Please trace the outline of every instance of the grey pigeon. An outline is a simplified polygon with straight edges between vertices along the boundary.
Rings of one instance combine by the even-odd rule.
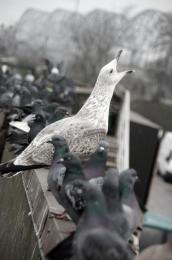
[[[135,182],[137,181],[138,177],[136,171],[133,169],[129,169],[120,173],[119,180],[119,190],[123,205],[124,210],[130,223],[129,224],[131,230],[131,234],[136,230],[138,223],[139,218],[138,209],[138,203],[135,195],[134,188]]]
[[[54,123],[54,122],[62,119],[66,117],[67,116],[69,116],[69,113],[66,108],[62,107],[59,107],[55,109],[55,110],[49,118],[48,117],[47,124],[49,124]]]
[[[30,143],[36,136],[46,125],[46,121],[45,117],[41,114],[35,114],[34,120],[29,122],[28,124],[30,128],[30,130],[28,134],[28,142]]]
[[[91,184],[87,185],[86,200],[86,204],[84,212],[80,220],[74,237],[73,250],[74,251],[72,260],[87,260],[91,259],[98,260],[126,260],[131,259],[131,256],[127,246],[127,243],[112,229],[111,222],[109,219],[108,211],[106,207],[106,203],[103,195],[101,191]]]
[[[95,152],[92,154],[91,155],[88,161],[87,161],[83,164],[83,168],[84,174],[87,179],[98,178],[96,177],[104,176],[105,174],[107,158],[107,156],[109,145],[106,141],[101,141],[98,145],[98,146]]]
[[[139,240],[138,236],[140,232],[141,229],[142,231],[142,212],[138,203],[134,190],[134,185],[138,178],[136,171],[133,169],[129,169],[120,173],[119,182],[119,188],[121,199],[122,199],[123,207],[125,213],[129,224],[129,228],[130,234],[132,234],[129,240],[130,246],[130,247],[134,253],[134,254],[138,254],[139,250]]]
[[[128,241],[129,238],[131,234],[129,231],[129,226],[128,221],[123,209],[122,205],[122,201],[121,197],[119,193],[119,173],[116,169],[112,168],[110,168],[106,173],[106,174],[104,178],[104,182],[102,188],[103,193],[105,197],[106,202],[110,220],[112,221],[112,226],[115,231],[119,233],[121,237],[127,241]]]
[[[47,179],[48,184],[48,188],[50,191],[53,186],[56,190],[57,187],[57,190],[59,186],[62,186],[64,173],[65,173],[66,169],[63,165],[59,165],[58,163],[59,159],[63,157],[65,154],[69,152],[69,148],[66,142],[66,140],[62,137],[58,137],[54,138],[50,141],[48,142],[51,143],[54,147],[54,153],[52,163],[50,168],[49,171]]]
[[[51,190],[51,191],[59,203],[64,207],[66,211],[76,224],[78,220],[81,212],[84,207],[84,202],[83,193],[85,194],[83,190],[84,175],[83,175],[81,162],[79,158],[75,155],[69,152],[70,153],[67,153],[60,159],[56,165],[56,168],[53,174],[51,174],[49,181],[49,186]],[[63,169],[63,177],[62,184],[61,182],[59,186],[59,176],[61,173]]]
[[[24,150],[35,137],[45,126],[46,125],[46,121],[42,114],[36,114],[34,117],[28,118],[27,123],[30,128],[29,132],[27,133],[17,128],[13,127],[10,130],[8,135],[7,140],[11,145],[10,151],[14,151],[15,154],[18,154]],[[25,119],[26,121],[26,118]]]

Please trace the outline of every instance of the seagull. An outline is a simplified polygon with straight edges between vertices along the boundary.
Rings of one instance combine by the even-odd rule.
[[[60,120],[49,125],[42,130],[34,139],[30,144],[13,162],[7,163],[8,167],[6,169],[4,163],[2,168],[0,167],[0,174],[10,173],[11,167],[14,173],[19,170],[19,165],[31,168],[32,165],[41,164],[51,165],[54,151],[53,145],[47,142],[57,135],[64,137],[68,143],[70,151],[78,155],[82,159],[88,158],[89,155],[95,151],[99,142],[104,139],[107,133],[108,129],[109,107],[116,86],[125,75],[132,72],[131,70],[120,72],[117,71],[117,65],[122,51],[119,51],[117,57],[106,65],[101,69],[94,87],[93,90],[87,100],[78,113],[73,116]]]

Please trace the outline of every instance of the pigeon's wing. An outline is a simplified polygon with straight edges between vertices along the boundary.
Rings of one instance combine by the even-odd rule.
[[[89,179],[89,183],[91,183],[91,184],[96,186],[98,188],[102,189],[103,183],[104,183],[104,179],[101,175],[100,177],[96,177],[96,178]]]
[[[9,123],[10,125],[11,126],[21,130],[24,132],[28,133],[30,130],[30,128],[26,122],[14,121],[13,121]]]
[[[65,186],[65,193],[68,200],[71,204],[74,210],[78,211],[76,212],[82,212],[85,207],[85,196],[84,181],[78,180],[76,180],[70,183]]]

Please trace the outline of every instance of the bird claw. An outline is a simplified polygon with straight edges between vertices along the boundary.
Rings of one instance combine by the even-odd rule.
[[[129,242],[129,247],[133,253],[137,256],[139,255],[139,248],[140,250],[139,245],[139,240],[137,235],[132,234],[131,239],[130,237],[128,244]]]

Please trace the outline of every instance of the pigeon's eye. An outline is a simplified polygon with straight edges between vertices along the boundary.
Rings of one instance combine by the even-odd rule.
[[[108,72],[110,72],[111,75],[113,73],[113,69],[112,69]]]

